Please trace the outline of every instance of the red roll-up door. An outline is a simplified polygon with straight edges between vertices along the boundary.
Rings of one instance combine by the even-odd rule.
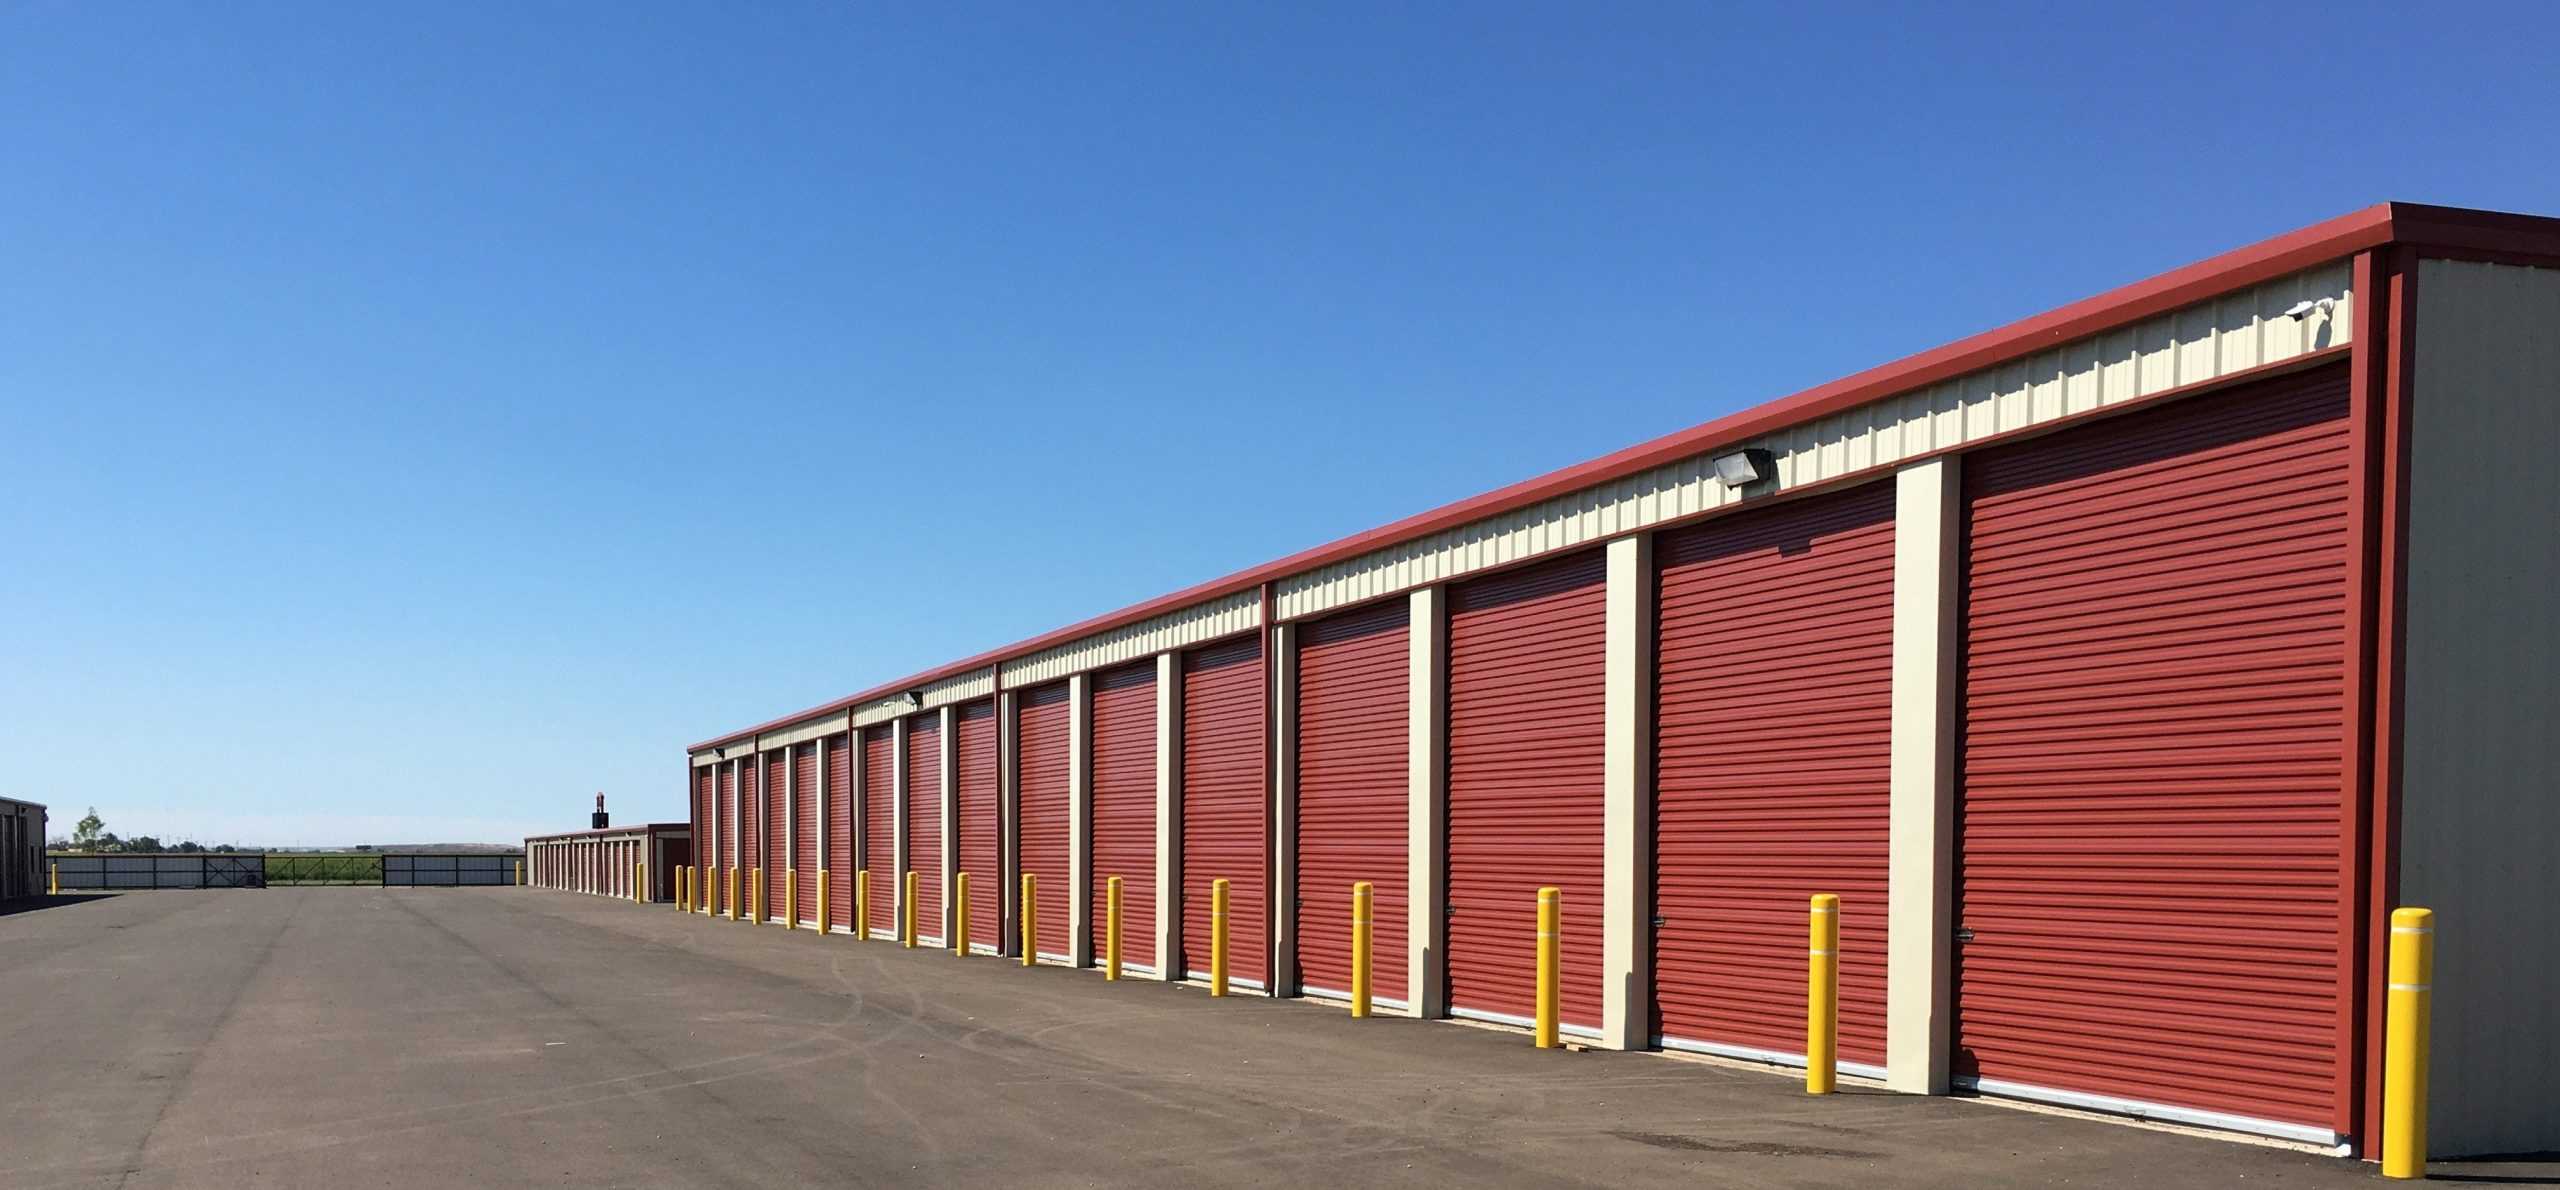
[[[1989,1090],[2214,1114],[2206,1122],[2323,1138],[2348,1128],[2340,949],[2352,922],[2342,857],[2351,452],[2343,365],[2144,411],[1966,459],[1968,553],[1959,889],[1957,1075]]]
[[[1409,602],[1400,598],[1302,625],[1297,631],[1296,691],[1297,695],[1296,942],[1301,991],[1347,997],[1351,987],[1351,887],[1359,881],[1372,882],[1372,997],[1395,1005],[1406,1002],[1409,886]]]
[[[908,870],[916,874],[915,927],[920,944],[941,945],[947,941],[942,923],[943,888],[941,736],[938,711],[909,717],[906,743],[908,788],[907,807]]]
[[[1656,1034],[1672,1048],[1688,1045],[1758,1057],[1804,1054],[1806,937],[1809,897],[1820,892],[1840,895],[1839,1055],[1843,1061],[1881,1068],[1884,1062],[1895,488],[1886,482],[1722,518],[1658,538],[1654,931]]]
[[[713,824],[717,819],[716,800],[716,771],[712,765],[693,768],[691,777],[692,791],[692,839],[697,848],[707,848],[713,836]]]
[[[1537,892],[1546,885],[1563,891],[1559,989],[1561,1023],[1588,1032],[1600,1024],[1604,853],[1605,555],[1595,551],[1451,587],[1448,635],[1448,980],[1451,1010],[1461,1015],[1524,1023],[1534,1018]]]
[[[785,752],[764,753],[764,798],[765,816],[759,827],[761,842],[759,853],[764,871],[766,915],[772,919],[783,919],[789,911],[784,874],[790,862],[786,832],[789,812],[789,773]]]
[[[1114,875],[1123,877],[1123,963],[1149,971],[1158,970],[1154,941],[1156,921],[1156,708],[1155,663],[1151,660],[1095,674],[1092,678],[1092,814],[1090,928],[1097,958],[1107,937],[1107,880]]]
[[[1259,635],[1188,651],[1183,655],[1182,880],[1183,959],[1193,978],[1208,978],[1212,956],[1213,880],[1229,880],[1229,975],[1234,985],[1267,989],[1269,948],[1264,728],[1264,670]]]
[[[713,903],[715,911],[726,913],[735,892],[735,870],[739,861],[738,838],[738,816],[740,763],[723,762],[719,767],[717,851],[707,862],[712,866],[712,891],[718,895]]]
[[[868,875],[865,893],[869,919],[862,927],[874,934],[895,935],[895,914],[895,741],[892,727],[884,724],[865,728],[862,733],[864,752],[862,780],[864,807],[863,832],[864,870]]]
[[[956,709],[955,770],[955,872],[968,874],[971,885],[967,921],[963,926],[963,936],[972,946],[996,947],[1000,941],[1002,896],[1001,809],[998,782],[996,718],[992,701],[979,701]]]
[[[814,924],[818,914],[818,898],[822,891],[818,885],[823,827],[818,818],[819,792],[818,743],[794,744],[794,833],[792,842],[797,879],[795,911],[798,921]]]
[[[1058,683],[1022,692],[1017,698],[1018,854],[1021,870],[1034,878],[1037,913],[1035,946],[1040,955],[1064,961],[1072,956],[1072,920],[1069,912],[1071,869],[1071,801],[1069,747],[1071,712],[1066,684]]]
[[[854,800],[851,775],[852,762],[848,734],[837,734],[826,738],[827,825],[821,866],[827,870],[828,917],[833,927],[857,928],[852,912],[853,848]]]

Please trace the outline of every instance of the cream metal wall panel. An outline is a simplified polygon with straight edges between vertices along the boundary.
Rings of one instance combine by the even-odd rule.
[[[2552,706],[2560,705],[2560,623],[2552,615],[2552,594],[2560,585],[2560,482],[2548,458],[2560,440],[2560,270],[2433,260],[2419,264],[2410,413],[2399,903],[2438,912],[2429,1117],[2430,1151],[2440,1156],[2560,1150],[2560,1113],[2551,1109],[2550,1074],[2560,1067],[2560,1015],[2549,1011],[2549,992],[2560,980],[2560,796],[2560,743],[2547,727]]]
[[[923,709],[931,709],[990,696],[994,690],[994,671],[990,669],[978,670],[926,684],[921,688]]]
[[[2144,322],[1798,426],[1754,442],[1775,455],[1776,491],[1822,483],[1901,462],[2345,344],[2353,324],[2350,265],[2340,261],[2171,312]],[[1594,542],[1740,502],[1741,496],[1713,480],[1709,456],[1700,456],[1284,580],[1275,585],[1275,615],[1295,619]],[[2298,302],[2326,299],[2333,307],[2298,320],[2282,314]]]
[[[1085,638],[1004,664],[1004,685],[1009,688],[1035,684],[1184,647],[1260,627],[1260,603],[1258,591],[1244,591]]]
[[[752,746],[758,751],[772,751],[847,731],[847,715],[841,711],[833,714],[759,735]]]

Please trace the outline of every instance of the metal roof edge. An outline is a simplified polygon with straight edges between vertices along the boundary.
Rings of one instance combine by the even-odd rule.
[[[2560,252],[2560,218],[2386,201],[2282,234],[1667,435],[1171,593],[877,686],[853,695],[686,746],[687,754],[724,747],[954,674],[993,665],[1075,639],[1561,495],[2034,353],[2239,288],[2401,240],[2469,247],[2527,247]]]

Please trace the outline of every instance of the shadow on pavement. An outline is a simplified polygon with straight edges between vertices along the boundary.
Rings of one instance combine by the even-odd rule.
[[[112,899],[114,893],[69,893],[54,895],[39,895],[6,901],[0,901],[0,917],[47,909],[68,907],[90,902]]]

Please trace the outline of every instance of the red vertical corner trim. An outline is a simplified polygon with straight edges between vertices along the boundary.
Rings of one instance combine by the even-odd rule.
[[[2341,794],[2345,813],[2340,860],[2349,911],[2339,916],[2339,934],[2336,1129],[2361,1139],[2364,1134],[2361,1087],[2365,1072],[2363,1040],[2368,919],[2373,738],[2371,728],[2375,595],[2378,555],[2380,429],[2375,418],[2383,386],[2382,353],[2386,343],[2387,267],[2370,249],[2353,257],[2351,290],[2355,320],[2350,371],[2349,443],[2351,462],[2348,534],[2350,557],[2345,608],[2349,643],[2343,720],[2345,756]]]
[[[2376,310],[2374,368],[2379,385],[2377,435],[2373,672],[2369,725],[2372,775],[2367,832],[2370,852],[2363,952],[2363,1041],[2359,1055],[2364,1072],[2381,1069],[2388,917],[2397,900],[2400,808],[2401,680],[2405,634],[2400,612],[2405,602],[2411,386],[2417,290],[2417,251],[2406,246],[2392,247],[2386,277],[2387,309]],[[2363,1088],[2361,1119],[2354,1135],[2359,1157],[2377,1159],[2382,1087],[2379,1077],[2368,1077]]]

